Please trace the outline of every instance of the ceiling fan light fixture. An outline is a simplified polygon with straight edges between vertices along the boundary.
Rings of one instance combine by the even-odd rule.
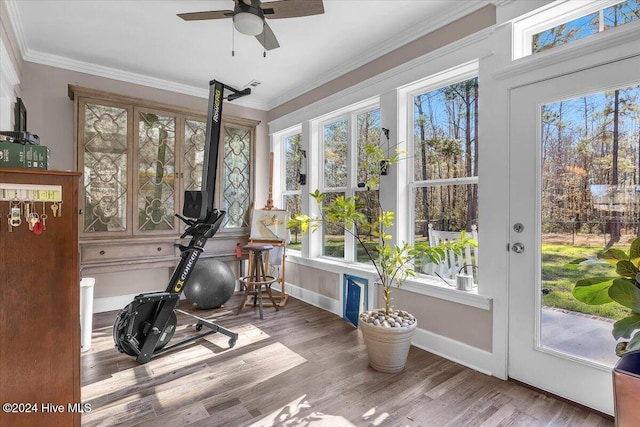
[[[234,26],[239,32],[250,36],[254,36],[262,33],[264,28],[264,23],[261,17],[249,12],[242,12],[234,14]]]

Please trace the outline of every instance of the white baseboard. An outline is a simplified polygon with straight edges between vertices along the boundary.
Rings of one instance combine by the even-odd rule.
[[[468,345],[417,327],[417,329],[412,341],[412,345],[450,360],[485,374],[492,375],[493,357],[492,353]]]
[[[342,302],[300,287],[286,283],[286,288],[287,294],[319,308],[329,311],[341,317],[343,316],[343,306]],[[280,291],[279,286],[274,285],[273,289]]]
[[[485,351],[417,327],[416,332],[412,341],[412,345],[488,375],[492,375],[493,357],[492,353]],[[343,306],[342,302],[303,288],[286,283],[286,288],[289,295],[317,307],[328,311],[342,317]],[[94,313],[97,313],[121,309],[131,302],[138,293],[135,294],[94,299]],[[279,291],[278,285],[272,287]]]
[[[487,375],[492,375],[493,357],[492,353],[485,351],[417,327],[416,332],[412,341],[412,345],[478,371]],[[287,293],[305,302],[333,313],[341,317],[343,316],[343,307],[342,302],[287,283],[286,285]],[[278,289],[275,285],[273,289]]]
[[[98,313],[116,310],[120,310],[133,301],[134,297],[140,294],[140,292],[133,294],[102,298],[94,298],[93,311],[94,313]]]
[[[113,297],[98,298],[94,298],[93,305],[93,313],[98,313],[116,310],[120,310],[133,301],[135,296],[140,295],[142,292],[132,294],[115,296]],[[185,299],[184,294],[181,294],[180,300]]]

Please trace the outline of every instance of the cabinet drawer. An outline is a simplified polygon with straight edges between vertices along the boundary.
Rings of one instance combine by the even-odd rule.
[[[159,257],[175,256],[176,252],[173,243],[163,242],[158,243],[150,243],[138,244],[134,243],[122,244],[83,245],[81,249],[81,263],[92,262],[141,259]]]

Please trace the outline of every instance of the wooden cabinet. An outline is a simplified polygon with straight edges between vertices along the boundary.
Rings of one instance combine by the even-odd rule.
[[[18,184],[31,189],[41,186],[59,186],[62,191],[61,216],[54,216],[50,202],[35,202],[29,208],[41,214],[43,209],[47,212],[46,227],[40,235],[30,231],[24,217],[24,204],[0,200],[0,403],[15,403],[16,412],[31,409],[32,413],[12,413],[0,412],[0,426],[79,426],[81,415],[78,411],[80,402],[80,352],[78,215],[77,199],[80,174],[71,172],[31,171],[0,168],[0,185]],[[21,225],[10,228],[7,217],[12,204],[20,208],[22,213]]]
[[[206,136],[206,116],[201,111],[70,85],[69,96],[74,102],[74,141],[77,157],[77,169],[84,173],[80,189],[80,233],[82,252],[81,265],[88,274],[127,270],[134,268],[156,268],[175,265],[180,255],[176,248],[172,256],[165,246],[170,240],[179,243],[178,237],[184,227],[174,215],[182,210],[184,190],[199,190],[201,186]],[[216,240],[231,249],[225,253],[216,248],[214,256],[231,256],[239,240],[246,240],[249,231],[248,214],[253,194],[255,136],[257,121],[223,114],[218,165],[214,206],[227,212]]]

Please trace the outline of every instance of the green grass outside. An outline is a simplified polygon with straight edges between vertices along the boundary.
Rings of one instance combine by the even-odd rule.
[[[325,243],[325,256],[331,257],[342,258],[344,257],[344,241],[341,237],[337,239],[328,239]],[[357,248],[357,262],[371,263],[364,249],[358,243]],[[376,252],[374,248],[376,242],[368,241],[365,243],[375,258]],[[302,245],[300,241],[296,243],[292,243],[287,246],[290,249],[300,250]]]
[[[595,306],[587,305],[575,299],[572,294],[573,287],[578,280],[582,278],[599,276],[606,277],[616,277],[615,267],[609,264],[590,264],[581,266],[576,269],[569,269],[564,266],[571,260],[582,257],[593,257],[602,249],[583,246],[574,246],[554,244],[542,244],[542,288],[552,291],[542,297],[543,305],[617,320],[627,316],[631,311],[614,303]]]

